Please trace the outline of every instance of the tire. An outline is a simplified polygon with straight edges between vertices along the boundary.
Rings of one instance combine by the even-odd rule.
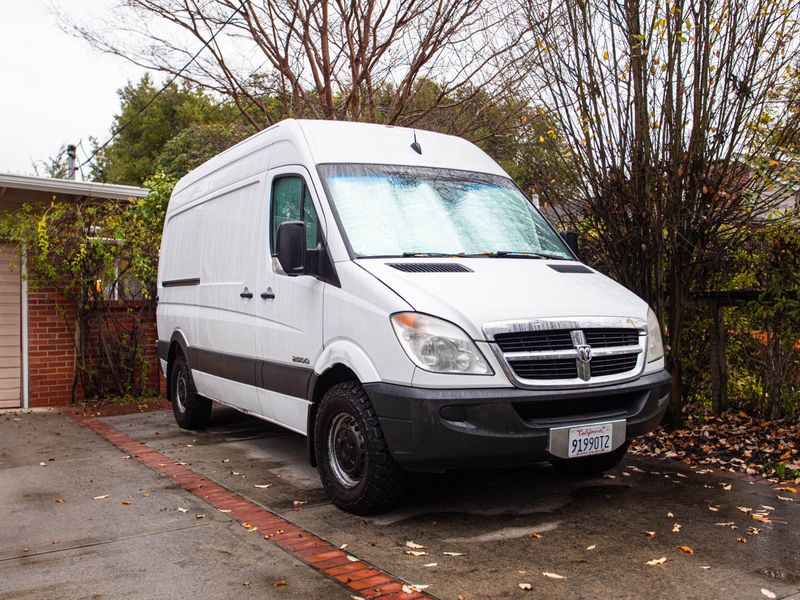
[[[316,414],[314,433],[315,452],[318,471],[324,488],[331,499],[340,509],[359,515],[373,514],[394,504],[400,497],[405,486],[405,474],[390,454],[375,411],[363,387],[358,382],[344,382],[333,386],[324,394]]]
[[[587,477],[601,474],[617,466],[625,456],[630,442],[627,439],[623,445],[609,453],[570,459],[554,459],[550,461],[553,466],[561,472],[574,475]]]
[[[177,423],[182,429],[197,429],[206,426],[210,419],[212,408],[212,401],[199,395],[194,384],[189,366],[184,356],[178,353],[173,360],[170,379],[170,396],[172,400],[172,407],[174,416]]]

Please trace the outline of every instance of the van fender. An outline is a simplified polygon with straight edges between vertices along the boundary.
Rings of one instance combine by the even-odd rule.
[[[338,339],[327,345],[317,359],[314,366],[314,372],[317,377],[335,365],[339,364],[347,367],[355,373],[360,383],[380,381],[380,377],[375,366],[363,349],[351,340],[343,339]]]
[[[165,376],[167,380],[167,386],[166,390],[167,398],[170,402],[172,401],[171,394],[171,367],[174,356],[179,350],[184,356],[191,369],[190,351],[190,347],[182,331],[177,328],[171,335],[169,342],[158,341],[160,359],[162,352],[165,354],[164,358],[167,364],[166,369]]]
[[[325,379],[325,374],[333,368],[343,366],[353,373],[361,383],[380,381],[378,371],[363,349],[351,340],[339,339],[328,344],[315,362],[312,376],[309,381],[307,397],[310,403],[308,412],[306,432],[307,436],[307,448],[310,464],[316,466],[314,442],[314,424],[316,416],[316,407],[315,400],[319,397],[317,393],[317,383],[321,377]],[[341,375],[334,372],[329,373],[334,377]]]

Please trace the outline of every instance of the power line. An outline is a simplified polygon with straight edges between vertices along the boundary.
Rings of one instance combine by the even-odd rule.
[[[243,0],[240,4],[231,14],[228,18],[179,71],[170,79],[150,98],[146,104],[112,134],[101,146],[97,147],[87,159],[78,166],[82,167],[87,164],[137,118],[194,62],[200,54],[233,19],[237,13],[241,10],[247,0]]]

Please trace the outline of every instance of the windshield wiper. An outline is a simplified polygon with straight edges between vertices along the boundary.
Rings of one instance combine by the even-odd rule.
[[[466,254],[465,257],[472,258],[488,257],[491,258],[513,258],[536,259],[571,260],[567,258],[550,254],[535,252],[496,251],[491,252],[485,252],[473,254]]]
[[[464,256],[463,254],[455,253],[426,252],[403,252],[402,256],[405,257],[459,257]]]

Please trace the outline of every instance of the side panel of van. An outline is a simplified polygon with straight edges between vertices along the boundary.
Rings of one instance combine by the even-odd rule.
[[[191,364],[193,377],[198,390],[204,396],[253,412],[260,412],[253,364],[257,355],[255,325],[255,298],[257,263],[253,258],[259,251],[260,224],[266,204],[263,175],[241,180],[194,202],[170,216],[167,225],[169,243],[165,250],[172,258],[167,272],[163,274],[165,297],[170,306],[164,310],[175,315],[174,326],[182,330],[193,350]],[[184,287],[187,298],[180,297]]]

